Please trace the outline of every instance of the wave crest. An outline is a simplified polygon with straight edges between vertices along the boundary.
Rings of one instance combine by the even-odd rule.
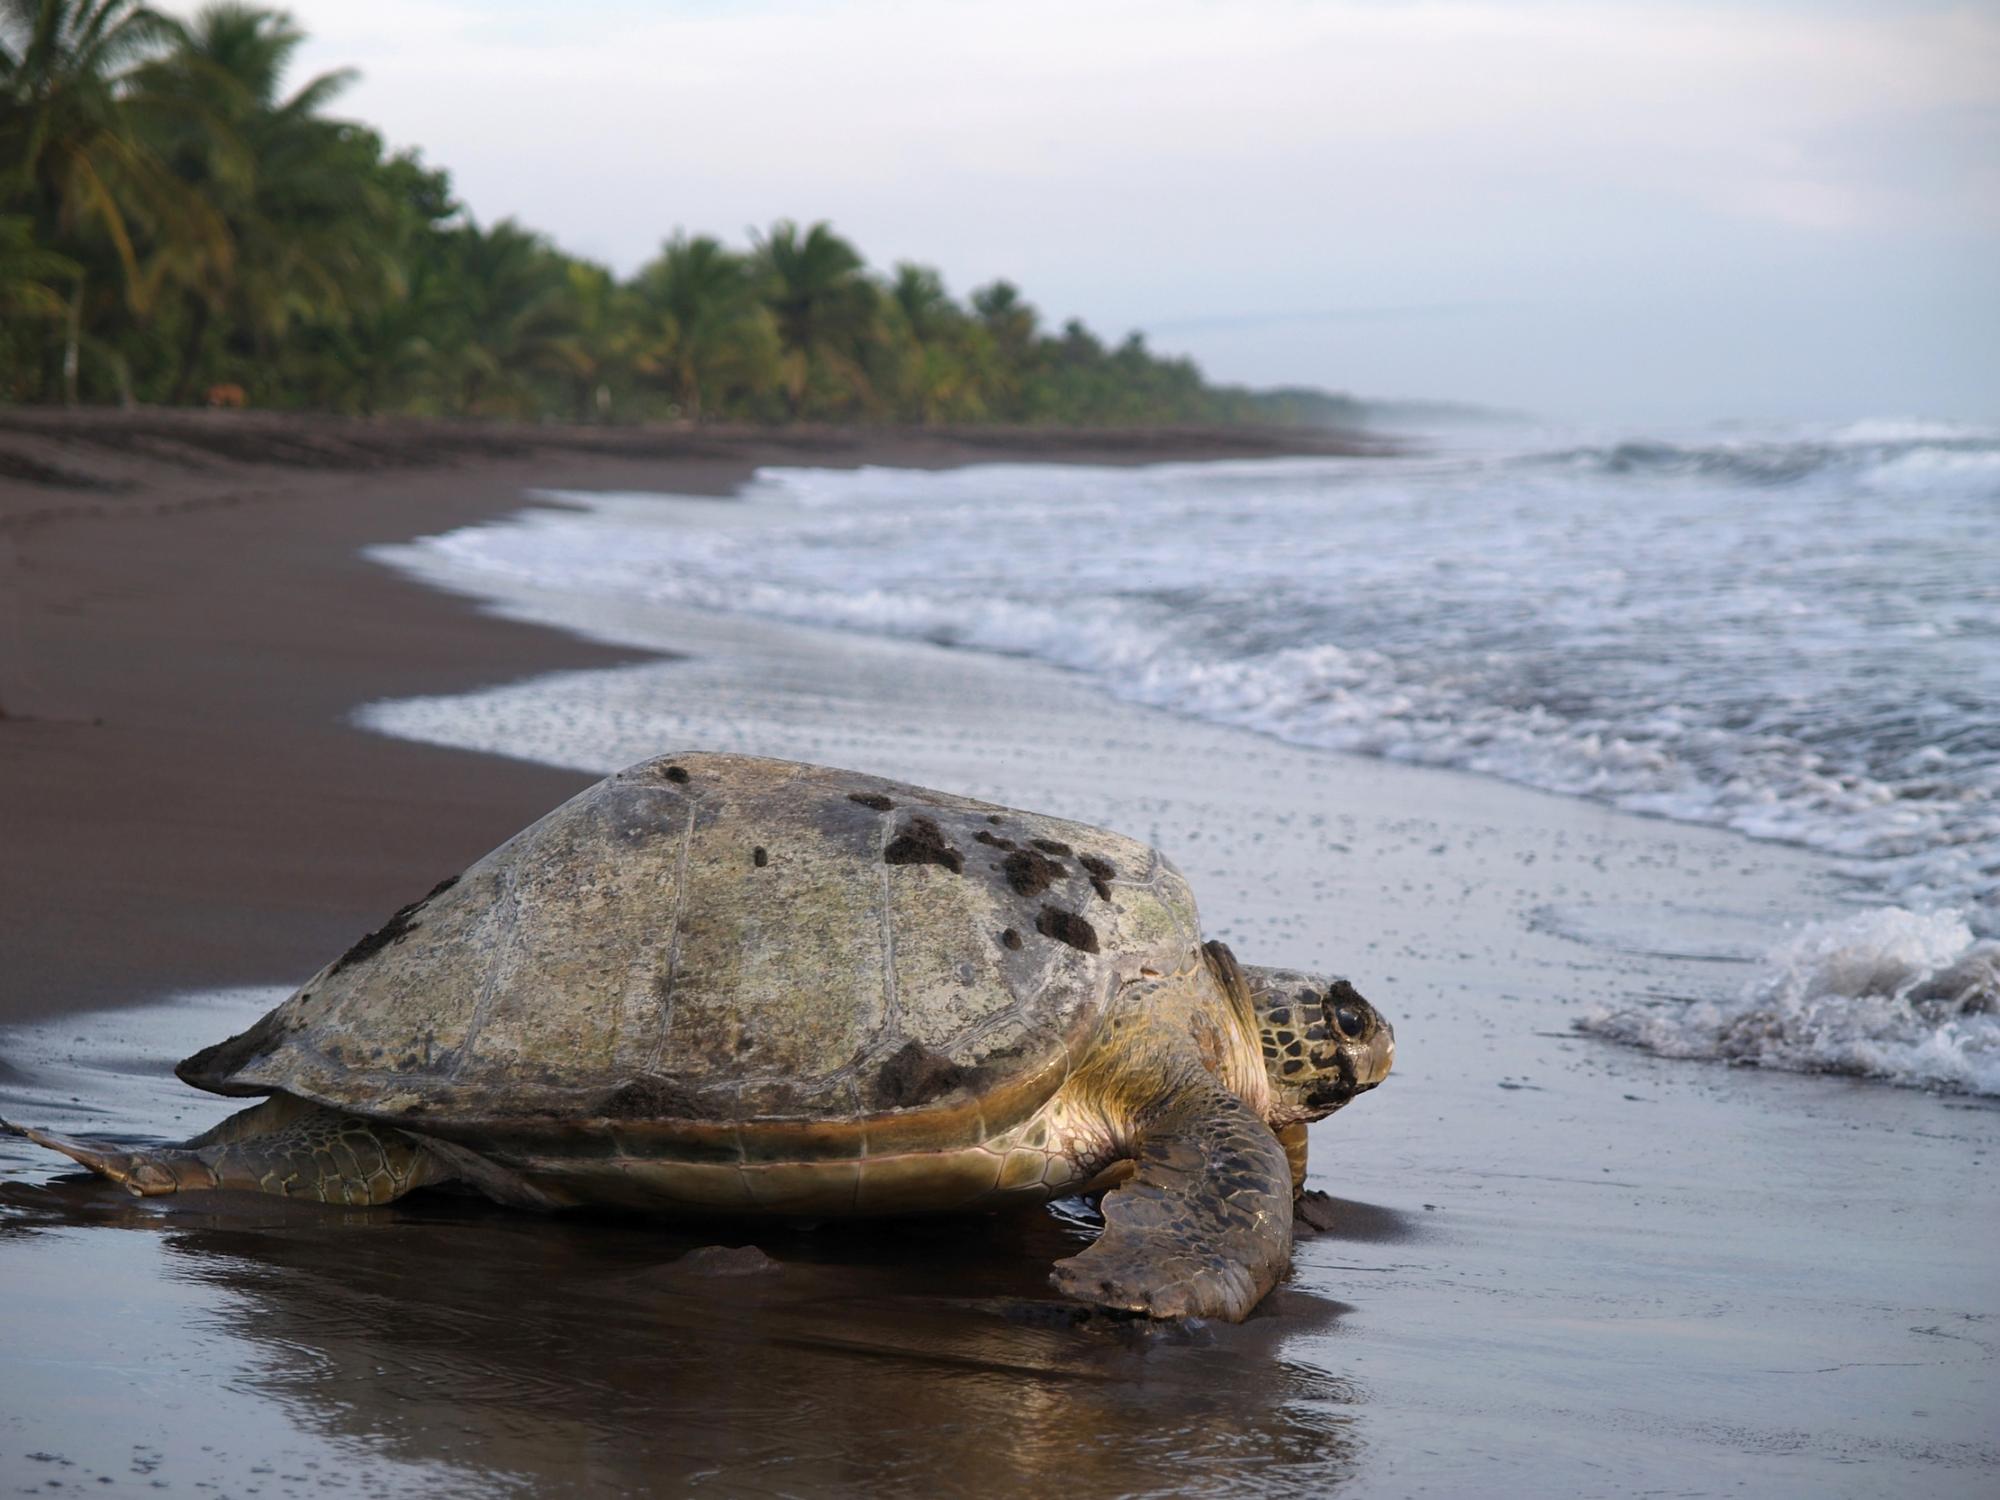
[[[1734,999],[1594,1012],[1577,1023],[1580,1030],[1673,1057],[1717,1060],[1797,1071],[1874,1077],[1901,1084],[2000,1095],[2000,942],[1977,940],[1959,911],[1917,913],[1893,906],[1809,926],[1768,955],[1758,976]]]
[[[1829,471],[1845,471],[1861,483],[1890,482],[1912,470],[1933,481],[1941,477],[1990,482],[2000,471],[2000,434],[1932,422],[1860,422],[1823,436],[1791,440],[1743,440],[1708,443],[1632,440],[1531,455],[1522,461],[1534,466],[1616,477],[1706,478],[1760,488],[1792,485]]]

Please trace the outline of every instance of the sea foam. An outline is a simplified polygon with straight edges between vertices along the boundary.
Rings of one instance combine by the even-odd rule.
[[[1960,913],[1882,908],[1805,928],[1769,956],[1754,980],[1733,999],[1596,1011],[1576,1024],[1587,1032],[1677,1058],[1699,1058],[1801,1071],[1849,1074],[1982,1094],[2000,1094],[2000,943],[1977,940]]]

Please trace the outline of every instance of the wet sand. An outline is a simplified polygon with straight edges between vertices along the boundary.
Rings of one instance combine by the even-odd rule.
[[[182,692],[235,691],[252,738],[266,721],[328,746],[311,768],[340,789],[311,832],[342,851],[329,867],[285,845],[293,826],[230,813],[184,788],[230,728],[103,659],[90,679],[150,704],[131,737],[166,744],[154,793],[67,822],[86,850],[35,889],[10,847],[2,986],[21,1025],[0,1039],[0,1114],[143,1139],[184,1134],[231,1107],[180,1088],[166,1064],[251,1017],[348,938],[599,771],[677,742],[841,762],[1119,827],[1168,848],[1196,885],[1211,930],[1253,961],[1340,967],[1397,1022],[1397,1075],[1313,1132],[1313,1185],[1338,1199],[1335,1230],[1300,1241],[1293,1280],[1241,1328],[1076,1324],[1047,1297],[1044,1272],[1089,1227],[1049,1215],[776,1233],[740,1227],[689,1234],[624,1219],[534,1219],[436,1196],[374,1213],[123,1197],[10,1140],[0,1158],[0,1280],[10,1312],[0,1365],[0,1481],[112,1490],[216,1484],[222,1492],[890,1494],[1990,1494],[1999,1474],[2000,1195],[1991,1179],[2000,1112],[1976,1100],[1667,1061],[1573,1035],[1568,1022],[1591,1002],[1732,988],[1765,935],[1835,906],[1832,872],[1808,855],[1444,773],[1319,754],[1106,702],[1064,673],[921,646],[551,597],[461,599],[427,591],[352,550],[507,509],[522,475],[450,473],[428,508],[353,480],[340,507],[376,507],[305,537],[298,514],[195,533],[190,550],[237,549],[209,583],[262,609],[301,599],[338,629],[273,626],[282,653],[267,670],[228,655],[240,618],[173,644],[200,665]],[[109,898],[174,920],[70,959],[54,939],[17,937],[18,901],[58,913],[109,888]],[[239,904],[290,935],[256,958],[182,926]],[[37,611],[61,601],[48,579],[103,552],[62,525],[37,538]],[[75,591],[107,649],[145,602]],[[754,1270],[676,1258],[712,1243],[757,1243],[776,1265]],[[53,737],[8,763],[5,818],[28,805],[14,768],[49,767]],[[206,863],[148,847],[160,831],[235,852]],[[244,582],[245,561],[288,556],[289,581]],[[79,1008],[181,991],[145,1008],[78,1017]],[[0,728],[83,738],[87,725],[41,721]],[[398,622],[448,644],[398,646]],[[650,463],[652,488],[698,487]],[[729,524],[689,503],[676,524]]]

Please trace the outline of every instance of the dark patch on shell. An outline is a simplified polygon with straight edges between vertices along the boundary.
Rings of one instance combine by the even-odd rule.
[[[883,1064],[877,1075],[876,1092],[878,1103],[891,1108],[909,1108],[924,1104],[942,1095],[975,1082],[981,1070],[965,1068],[920,1042],[912,1039]]]
[[[667,781],[677,784],[686,784],[690,779],[689,771],[677,765],[665,767],[661,774]]]
[[[1117,876],[1116,867],[1108,860],[1098,855],[1086,853],[1078,856],[1078,861],[1090,877],[1093,888],[1100,899],[1110,900],[1109,882]]]
[[[753,849],[752,856],[753,865],[759,869],[768,866],[769,858],[767,850],[762,846],[758,846]]]
[[[1094,954],[1100,952],[1097,934],[1093,926],[1081,916],[1052,905],[1043,905],[1037,919],[1037,930],[1044,935],[1084,952]]]
[[[455,886],[461,877],[454,875],[438,883],[421,899],[399,909],[379,928],[362,937],[340,956],[328,970],[329,977],[354,964],[367,960],[386,947],[401,940],[419,925],[414,919],[434,898]]]
[[[891,811],[895,805],[891,799],[879,793],[856,792],[848,794],[848,800],[878,811]]]
[[[918,816],[911,819],[884,849],[883,858],[885,863],[896,865],[936,864],[957,875],[963,872],[963,855],[948,844],[935,821],[927,817]]]
[[[605,1096],[599,1111],[608,1118],[697,1120],[717,1117],[716,1109],[696,1093],[675,1081],[650,1075],[643,1075],[628,1082]]]
[[[1016,851],[1019,846],[1012,840],[981,830],[974,835],[974,841],[1006,851]]]
[[[997,826],[1003,822],[1002,816],[998,814],[988,814],[986,820],[989,824]]]
[[[1061,856],[1071,856],[1075,853],[1071,846],[1061,841],[1047,838],[1035,838],[1031,840],[1035,848],[1039,849],[1049,854]]]
[[[1040,895],[1057,879],[1065,877],[1068,873],[1064,866],[1034,850],[1017,850],[1006,857],[1001,866],[1011,888],[1019,895],[1029,897]]]
[[[1020,950],[1024,944],[1019,932],[1011,927],[1004,930],[1000,936],[1000,940],[1004,946],[1011,950]]]

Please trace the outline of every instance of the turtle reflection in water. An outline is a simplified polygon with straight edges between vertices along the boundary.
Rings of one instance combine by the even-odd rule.
[[[1104,1233],[1052,1273],[1059,1291],[1089,1304],[1157,1316],[1245,1317],[1287,1267],[1308,1126],[1384,1079],[1394,1054],[1392,1028],[1347,982],[1239,964],[1221,943],[1203,943],[1188,883],[1158,852],[1110,832],[848,772],[728,754],[689,753],[646,761],[594,785],[368,935],[247,1031],[182,1062],[183,1081],[225,1095],[270,1097],[183,1146],[141,1151],[19,1130],[143,1195],[231,1188],[366,1205],[449,1180],[526,1208],[608,1205],[685,1215],[842,1216],[982,1210],[1107,1189]]]

